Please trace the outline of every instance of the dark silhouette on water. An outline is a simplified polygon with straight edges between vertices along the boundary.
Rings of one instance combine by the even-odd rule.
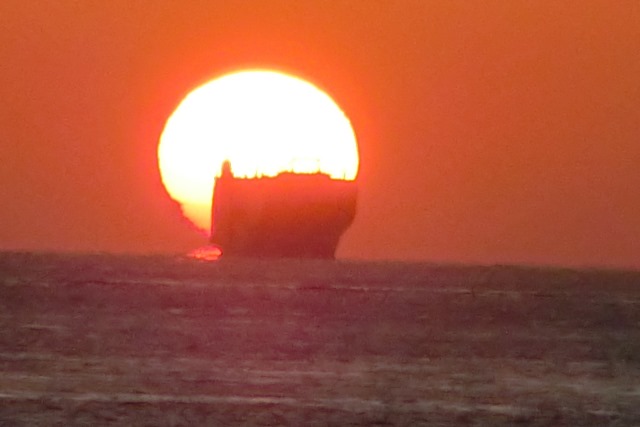
[[[212,219],[211,242],[221,247],[225,256],[315,258],[334,258],[339,239],[352,222],[355,216],[357,187],[354,181],[336,180],[323,173],[303,174],[285,172],[273,177],[239,178],[234,176],[229,161],[224,161],[221,176],[215,180],[212,207]]]

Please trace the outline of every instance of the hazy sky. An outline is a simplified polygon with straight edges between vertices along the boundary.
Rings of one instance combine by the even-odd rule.
[[[341,257],[465,262],[640,266],[640,1],[611,1],[383,1],[71,1],[3,0],[0,4],[0,249],[142,252],[182,252],[201,245],[207,240],[192,229],[162,189],[156,159],[157,141],[167,116],[193,87],[226,71],[247,66],[282,69],[308,79],[329,92],[351,118],[359,140],[361,161],[359,211],[338,252]]]

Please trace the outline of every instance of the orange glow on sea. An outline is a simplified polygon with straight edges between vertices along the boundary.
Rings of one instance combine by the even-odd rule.
[[[216,261],[220,259],[222,255],[222,251],[219,247],[212,245],[197,248],[189,252],[186,256],[192,259],[202,261]]]

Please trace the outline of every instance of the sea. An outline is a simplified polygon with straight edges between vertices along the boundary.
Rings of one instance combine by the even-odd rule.
[[[564,426],[595,425],[640,426],[640,273],[632,271],[502,265],[476,266],[451,264],[288,259],[235,259],[197,251],[186,254],[140,255],[0,252],[0,426],[67,425],[428,425],[545,425]]]

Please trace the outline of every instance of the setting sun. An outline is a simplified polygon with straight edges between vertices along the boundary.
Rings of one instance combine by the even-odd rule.
[[[163,183],[170,196],[181,204],[184,215],[200,229],[209,232],[211,219],[211,206],[214,177],[219,174],[222,164],[226,159],[231,162],[234,174],[239,177],[272,176],[284,171],[303,173],[323,172],[335,179],[354,180],[357,174],[359,162],[356,139],[350,122],[338,105],[324,92],[312,84],[293,76],[273,71],[251,70],[232,73],[215,79],[195,89],[185,97],[169,118],[161,135],[158,150],[159,166]]]

